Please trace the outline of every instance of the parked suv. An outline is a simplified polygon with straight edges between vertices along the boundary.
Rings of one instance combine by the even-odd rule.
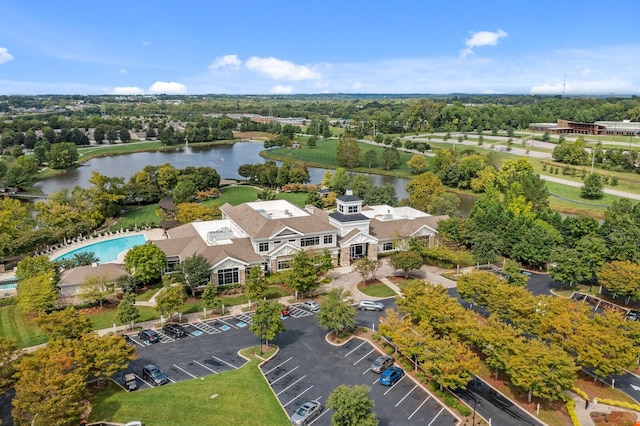
[[[155,343],[159,342],[160,338],[159,334],[155,331],[150,329],[144,329],[144,330],[139,331],[138,336],[143,342],[147,344],[151,343]]]
[[[163,385],[169,383],[169,379],[159,368],[152,364],[149,364],[143,368],[142,373],[142,377],[147,380],[151,382],[155,386]]]
[[[163,332],[168,335],[175,339],[177,338],[181,338],[186,337],[188,333],[187,332],[186,330],[182,325],[178,324],[174,324],[170,323],[163,326]]]
[[[361,300],[358,304],[358,309],[363,310],[371,310],[380,311],[384,310],[384,305],[380,302],[375,301],[371,300]]]

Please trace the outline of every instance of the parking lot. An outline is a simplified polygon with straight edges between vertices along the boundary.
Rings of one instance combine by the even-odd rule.
[[[184,325],[189,334],[185,338],[174,339],[160,329],[154,330],[160,335],[160,342],[152,344],[147,344],[136,334],[128,335],[135,345],[138,358],[130,363],[128,369],[115,375],[114,380],[124,387],[124,376],[128,371],[136,374],[138,389],[153,387],[151,383],[142,377],[142,368],[149,364],[153,364],[166,374],[172,383],[219,373],[240,367],[247,361],[236,353],[242,348],[259,345],[258,338],[248,330],[252,320],[252,314],[243,314],[236,316],[213,319]],[[291,318],[299,318],[313,314],[292,305],[291,312]]]
[[[454,416],[407,375],[391,386],[383,386],[378,382],[380,375],[371,372],[369,368],[371,364],[380,353],[368,342],[360,339],[353,339],[341,346],[333,346],[324,341],[324,332],[316,326],[318,331],[306,333],[298,338],[296,344],[283,338],[278,343],[281,349],[277,355],[262,366],[263,373],[289,416],[295,412],[299,406],[310,400],[317,400],[326,405],[326,400],[331,391],[341,384],[354,385],[366,385],[371,387],[370,397],[375,401],[375,411],[382,425],[455,425],[459,420]],[[326,408],[311,424],[316,425],[330,425],[332,411]],[[299,322],[302,329],[311,319],[304,319]]]

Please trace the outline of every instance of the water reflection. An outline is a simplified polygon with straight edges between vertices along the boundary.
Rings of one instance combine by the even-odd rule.
[[[124,177],[126,181],[135,173],[148,165],[157,166],[168,163],[179,169],[185,168],[189,166],[207,166],[216,169],[222,178],[243,180],[238,173],[239,165],[261,163],[267,160],[258,155],[264,148],[262,143],[237,143],[224,145],[201,147],[180,147],[170,151],[143,152],[130,154],[96,158],[76,169],[60,175],[38,182],[34,186],[47,194],[57,191],[65,187],[70,188],[76,185],[83,187],[90,187],[88,182],[93,170],[108,177]],[[408,197],[405,187],[408,180],[389,176],[371,175],[375,185],[393,184],[399,199]],[[474,199],[466,196],[460,196],[462,201],[459,214],[467,216],[472,206]],[[320,183],[327,169],[315,168],[309,168],[312,183]]]

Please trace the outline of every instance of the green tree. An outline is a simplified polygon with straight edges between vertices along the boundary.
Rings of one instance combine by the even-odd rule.
[[[168,276],[165,276],[163,287],[159,292],[159,293],[156,297],[156,309],[162,314],[171,320],[174,314],[179,312],[184,307],[185,297],[181,286],[176,284],[172,278]]]
[[[350,168],[354,168],[358,166],[360,153],[360,149],[356,140],[353,136],[344,134],[338,143],[336,150],[336,160],[339,166]]]
[[[321,327],[326,331],[334,330],[339,333],[354,326],[357,322],[357,316],[350,293],[346,290],[342,288],[333,288],[320,300],[320,311],[316,314],[316,318]]]
[[[0,335],[0,392],[4,392],[10,388],[14,381],[13,377],[15,372],[15,365],[18,358],[18,351],[15,340],[5,338]]]
[[[217,291],[217,287],[213,282],[209,282],[206,287],[202,295],[203,304],[205,308],[211,310],[220,308],[222,305],[222,299],[218,296]]]
[[[374,149],[370,149],[364,153],[363,159],[364,161],[368,166],[370,169],[373,165],[377,164],[378,158],[376,151]]]
[[[80,286],[79,291],[79,296],[86,302],[92,303],[97,301],[102,308],[102,303],[110,297],[116,294],[115,282],[110,280],[107,274],[104,274],[98,274],[87,276]]]
[[[248,300],[258,302],[265,296],[268,289],[268,285],[262,267],[258,266],[255,266],[250,269],[246,279],[245,295]]]
[[[133,247],[125,254],[125,269],[146,285],[150,281],[160,278],[165,268],[166,257],[164,253],[156,246],[152,244],[146,244]]]
[[[180,269],[184,278],[185,288],[188,294],[193,295],[197,287],[204,287],[210,282],[211,274],[211,267],[205,257],[202,254],[198,253],[183,260],[180,265]]]
[[[118,305],[116,312],[116,320],[123,324],[133,324],[136,320],[140,318],[140,314],[139,310],[135,304],[135,294],[131,293],[126,293]]]
[[[415,155],[411,157],[411,159],[407,161],[407,165],[417,174],[428,167],[428,163],[424,155]]]
[[[398,150],[394,147],[395,148],[386,148],[381,155],[381,165],[387,170],[394,168],[400,164],[400,155]]]
[[[604,194],[603,191],[604,183],[603,185],[602,178],[597,174],[591,174],[587,176],[581,189],[581,197],[587,199],[598,199],[602,198]]]
[[[40,255],[38,256],[27,256],[17,264],[16,277],[19,281],[24,279],[37,277],[46,273],[50,273],[54,280],[53,284],[57,284],[59,278],[58,273],[57,265],[53,262],[45,255]]]
[[[47,335],[50,340],[57,339],[79,339],[92,331],[93,327],[91,319],[86,315],[82,314],[72,307],[69,307],[63,310],[55,311],[37,318],[37,323],[43,333]]]
[[[53,144],[47,153],[47,160],[51,169],[66,169],[72,167],[79,158],[78,150],[75,144],[70,142],[62,142]]]
[[[373,410],[376,403],[369,398],[370,387],[363,385],[356,385],[352,387],[345,385],[340,385],[332,391],[327,400],[327,407],[335,410],[331,420],[332,426],[377,426],[379,423]]]
[[[510,285],[524,288],[528,281],[528,276],[522,273],[521,268],[522,267],[520,263],[507,259],[504,266],[503,270],[503,274]]]
[[[130,142],[131,138],[128,128],[123,126],[119,131],[118,133],[120,140],[124,143]]]
[[[403,270],[405,279],[407,279],[410,271],[420,269],[423,264],[423,260],[420,254],[414,251],[401,251],[396,253],[391,256],[391,263],[393,267],[397,270]]]
[[[17,282],[21,290],[18,292],[17,301],[18,305],[23,312],[33,315],[39,315],[54,310],[57,304],[58,294],[55,284],[54,276],[53,272],[49,271],[36,276],[22,279]]]
[[[311,205],[318,208],[322,209],[324,205],[324,201],[322,196],[316,191],[313,191],[308,193],[307,197],[305,200],[305,205]]]
[[[330,186],[333,191],[339,194],[343,194],[348,186],[350,180],[345,168],[338,167],[331,181],[331,185]]]
[[[260,351],[262,354],[262,339],[264,339],[267,347],[268,347],[268,342],[274,339],[277,335],[286,330],[282,320],[281,313],[284,308],[279,302],[273,301],[266,301],[259,304],[252,319],[252,323],[249,328],[257,336],[261,338],[260,345]]]
[[[191,202],[194,202],[196,199],[197,188],[195,184],[192,180],[186,179],[180,179],[177,183],[173,189],[173,202],[176,204]]]
[[[585,264],[581,261],[579,252],[575,249],[556,248],[552,253],[550,257],[549,275],[553,280],[564,284],[566,283],[570,286],[581,283],[590,278],[591,272]]]
[[[501,240],[492,232],[481,231],[473,235],[473,241],[471,251],[474,259],[477,263],[485,265],[495,262],[496,258],[501,246]]]
[[[406,189],[409,195],[408,202],[409,206],[425,212],[429,212],[431,208],[434,199],[439,196],[445,193],[445,190],[441,180],[437,176],[430,172],[425,172],[407,182]]]
[[[312,259],[311,259],[306,251],[300,250],[294,257],[291,262],[291,269],[284,280],[287,287],[304,297],[305,293],[316,289],[319,285],[315,266]]]
[[[367,279],[370,275],[375,274],[375,271],[380,268],[381,265],[379,260],[375,259],[369,259],[368,257],[364,257],[355,262],[355,270],[362,276],[363,280],[363,284],[366,285]]]

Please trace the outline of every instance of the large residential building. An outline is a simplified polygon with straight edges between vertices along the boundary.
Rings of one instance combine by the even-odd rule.
[[[362,200],[348,192],[337,199],[337,209],[332,213],[310,206],[303,209],[283,200],[249,202],[235,206],[228,204],[221,206],[222,220],[200,221],[176,227],[167,231],[168,239],[153,241],[167,256],[167,271],[173,271],[181,261],[196,254],[202,254],[211,266],[211,281],[218,285],[244,284],[247,270],[258,265],[266,271],[274,272],[289,269],[292,258],[302,249],[318,254],[328,249],[335,265],[348,265],[362,257],[377,258],[379,254],[392,252],[406,248],[407,241],[411,238],[419,238],[429,246],[437,245],[437,223],[448,216],[433,216],[409,207],[373,206],[362,206]]]

